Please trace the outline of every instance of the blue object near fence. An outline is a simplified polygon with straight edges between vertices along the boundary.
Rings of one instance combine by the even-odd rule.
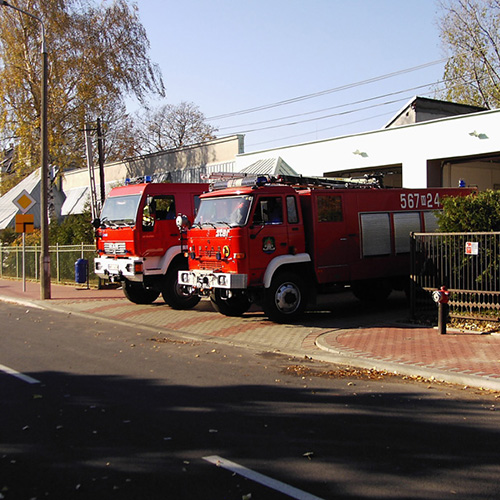
[[[75,279],[76,283],[80,283],[80,284],[88,282],[87,281],[88,260],[80,258],[75,263]]]

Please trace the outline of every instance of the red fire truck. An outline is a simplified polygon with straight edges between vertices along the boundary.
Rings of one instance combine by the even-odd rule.
[[[209,296],[215,309],[225,315],[238,316],[246,312],[252,302],[260,304],[268,317],[277,322],[289,322],[295,320],[309,304],[314,305],[319,295],[349,285],[359,300],[384,300],[393,289],[403,289],[408,285],[409,273],[410,232],[431,231],[436,229],[435,211],[441,209],[441,197],[470,194],[471,190],[462,188],[418,189],[381,188],[379,180],[324,179],[284,176],[274,179],[264,177],[245,178],[216,183],[212,191],[201,196],[201,203],[193,225],[188,231],[186,252],[190,269],[179,272],[179,282],[187,293]]]
[[[95,219],[97,255],[94,264],[95,274],[101,278],[122,283],[125,296],[134,303],[143,304],[152,303],[161,293],[165,302],[175,309],[186,309],[194,307],[199,301],[199,296],[185,294],[177,283],[178,271],[188,268],[186,259],[181,251],[180,236],[175,220],[177,213],[186,214],[188,220],[192,221],[202,193],[208,190],[208,184],[142,183],[130,184],[112,189],[105,202],[99,219]]]

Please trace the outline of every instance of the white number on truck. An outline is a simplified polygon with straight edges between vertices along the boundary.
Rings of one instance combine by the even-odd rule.
[[[402,193],[400,196],[400,203],[401,209],[410,209],[408,210],[417,209],[436,209],[440,208],[440,199],[438,193],[434,194],[430,193]]]

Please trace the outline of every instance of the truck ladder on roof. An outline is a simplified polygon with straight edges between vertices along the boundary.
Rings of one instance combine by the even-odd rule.
[[[306,177],[302,176],[286,175],[270,176],[266,174],[259,175],[255,174],[249,176],[239,173],[226,173],[222,172],[217,174],[212,173],[207,178],[211,184],[211,190],[219,190],[231,187],[255,187],[262,186],[266,184],[277,184],[288,185],[296,189],[316,187],[339,188],[382,188],[382,176],[378,174],[367,175],[363,178],[356,179],[350,178]]]

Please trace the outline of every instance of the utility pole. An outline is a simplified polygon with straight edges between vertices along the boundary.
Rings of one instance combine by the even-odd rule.
[[[95,175],[93,160],[92,138],[91,135],[92,130],[86,123],[85,128],[85,135],[86,151],[87,163],[89,175],[89,183],[91,207],[92,219],[96,218],[99,214],[99,210],[97,206],[97,201],[95,179]]]
[[[100,209],[102,209],[105,199],[105,188],[104,165],[104,145],[100,118],[97,118],[97,128],[98,150],[99,176],[100,178]]]
[[[45,26],[42,20],[37,16],[12,5],[4,0],[0,0],[0,6],[7,6],[38,21],[41,26],[41,47],[42,63],[40,124],[41,130],[41,145],[40,204],[41,249],[40,258],[41,265],[40,296],[42,300],[51,298],[50,264],[48,224],[48,189],[49,179],[48,156],[48,140],[47,107],[48,55],[45,38]]]

